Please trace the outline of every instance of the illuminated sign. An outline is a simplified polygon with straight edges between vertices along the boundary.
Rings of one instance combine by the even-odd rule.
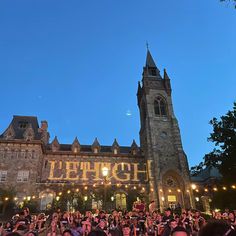
[[[174,195],[169,195],[167,196],[168,202],[176,202],[176,196]]]
[[[102,175],[102,169],[105,165],[109,171],[107,178],[111,182],[135,182],[146,181],[151,178],[152,178],[150,170],[151,166],[151,160],[148,160],[147,163],[130,163],[126,162],[118,163],[107,162],[87,161],[72,161],[51,160],[49,163],[49,176],[46,178],[51,181],[62,181],[66,180],[71,181],[90,181],[88,180],[97,181],[105,179]]]

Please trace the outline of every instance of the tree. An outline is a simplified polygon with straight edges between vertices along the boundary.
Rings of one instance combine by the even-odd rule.
[[[227,183],[234,184],[235,180],[236,166],[236,103],[235,101],[232,111],[228,111],[226,115],[222,116],[219,122],[215,117],[209,122],[213,127],[213,131],[207,141],[213,142],[216,148],[211,152],[204,157],[204,164],[207,166],[213,166],[217,167],[222,175],[222,181]]]
[[[213,127],[213,131],[207,141],[213,142],[215,146],[212,152],[206,154],[203,161],[199,165],[191,168],[192,175],[197,174],[206,167],[216,167],[219,171],[222,176],[221,182],[219,184],[230,186],[236,183],[235,175],[236,171],[236,102],[235,102],[232,110],[227,112],[226,115],[221,116],[219,120],[217,118],[213,118],[210,123]],[[236,204],[233,198],[236,199],[236,195],[235,190],[229,190],[224,193],[216,193],[213,201],[216,203],[218,207],[225,207],[227,206],[236,207]],[[224,199],[224,201],[221,200]]]
[[[222,2],[228,2],[233,4],[236,10],[236,0],[219,0]]]

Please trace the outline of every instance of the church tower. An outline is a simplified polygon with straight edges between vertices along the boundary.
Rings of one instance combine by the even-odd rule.
[[[174,114],[172,102],[170,79],[165,69],[163,77],[160,74],[160,72],[155,63],[149,50],[147,50],[146,63],[143,69],[142,81],[138,86],[137,96],[140,113],[140,121],[141,125],[140,132],[140,145],[147,161],[147,165],[149,188],[149,196],[150,200],[154,200],[159,204],[160,208],[169,207],[173,204],[177,206],[178,202],[182,207],[193,207],[193,201],[192,192],[190,186],[190,179],[187,158],[182,146],[180,132],[177,119]]]

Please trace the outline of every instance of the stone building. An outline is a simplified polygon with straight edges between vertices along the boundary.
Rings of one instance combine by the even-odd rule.
[[[107,203],[114,201],[113,207],[126,207],[131,190],[139,196],[146,196],[146,199],[155,200],[161,209],[168,206],[174,206],[179,203],[186,208],[193,205],[188,164],[186,155],[183,150],[178,123],[174,114],[171,95],[171,82],[165,69],[162,77],[148,49],[145,65],[143,69],[142,80],[138,85],[137,97],[140,114],[140,148],[134,140],[131,146],[120,146],[116,139],[111,146],[102,146],[96,138],[92,145],[81,145],[76,137],[72,144],[60,144],[56,136],[50,144],[49,140],[48,123],[42,120],[40,128],[36,117],[30,116],[14,116],[9,126],[0,137],[0,188],[13,188],[16,194],[17,201],[29,200],[33,198],[38,199],[41,209],[45,209],[55,198],[59,198],[65,188],[69,195],[70,191],[81,192],[86,202],[89,197],[91,208],[95,201],[93,192],[97,189],[112,189],[112,196],[100,202]],[[107,176],[103,175],[104,166],[108,171]]]

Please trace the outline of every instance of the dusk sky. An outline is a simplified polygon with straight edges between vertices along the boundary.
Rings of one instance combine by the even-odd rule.
[[[111,145],[116,137],[120,145],[130,146],[134,138],[139,145],[139,135],[140,121],[136,95],[138,82],[141,78],[146,56],[146,40],[157,66],[162,74],[165,67],[171,80],[174,111],[179,122],[183,146],[191,166],[199,163],[205,154],[212,149],[212,144],[206,141],[212,129],[208,121],[214,117],[219,117],[231,109],[236,98],[236,11],[232,5],[215,0],[184,0],[180,1],[168,0],[86,0],[32,0],[1,0],[0,5],[0,80],[1,92],[0,133],[4,132],[14,115],[37,116],[39,121],[48,120],[51,141],[56,135],[60,143],[72,143],[76,135],[81,144],[92,144],[96,136],[101,145]]]

